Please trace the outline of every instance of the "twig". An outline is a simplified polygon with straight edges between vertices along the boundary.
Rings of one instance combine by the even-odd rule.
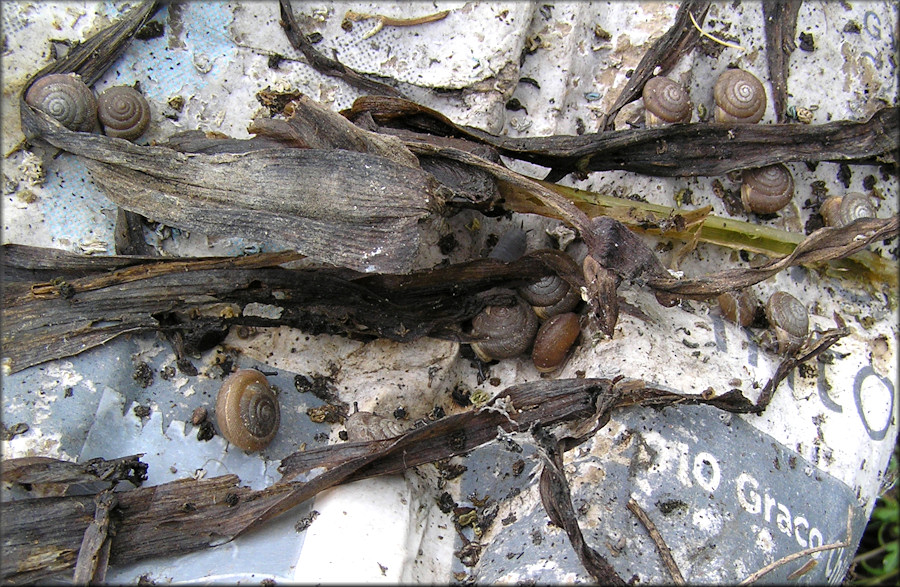
[[[630,498],[626,506],[638,519],[648,531],[650,537],[655,544],[660,554],[662,560],[672,577],[673,581],[676,585],[684,585],[685,581],[674,559],[670,550],[655,525],[635,500]]]
[[[763,576],[773,570],[788,563],[808,555],[824,551],[849,547],[852,535],[851,524],[853,516],[852,509],[848,507],[847,530],[847,537],[844,542],[835,543],[808,548],[786,556],[756,571],[739,584],[742,585],[748,585],[754,583]]]
[[[728,42],[718,38],[702,30],[695,19],[692,13],[689,12],[690,19],[700,35],[706,37],[715,42],[724,46],[737,49],[746,52],[746,48],[739,45]]]
[[[111,490],[107,490],[95,496],[96,507],[93,520],[86,530],[79,551],[74,573],[73,583],[79,585],[98,584],[104,582],[110,554],[110,513],[118,504],[118,498]]]
[[[450,10],[445,10],[429,15],[419,17],[404,19],[375,14],[360,13],[349,10],[345,13],[344,20],[357,21],[371,19],[377,20],[376,26],[361,38],[365,40],[375,35],[385,26],[412,26],[434,22],[441,20],[450,14]]]

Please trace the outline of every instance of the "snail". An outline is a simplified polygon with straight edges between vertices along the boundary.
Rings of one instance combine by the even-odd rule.
[[[716,122],[723,123],[756,123],[760,121],[766,109],[766,97],[765,90],[761,82],[752,74],[746,71],[738,69],[729,69],[721,74],[714,87],[714,97],[716,105],[714,117]]]
[[[757,301],[755,298],[747,289],[731,292],[726,292],[719,295],[717,299],[723,317],[729,321],[746,327],[753,323],[756,315]]]
[[[681,85],[665,77],[658,76],[650,79],[645,83],[642,94],[645,108],[645,120],[647,128],[673,123],[690,122],[692,107],[687,93]]]
[[[482,339],[470,344],[472,349],[481,360],[488,361],[509,358],[522,354],[530,348],[538,327],[538,319],[531,307],[522,298],[517,298],[517,303],[512,306],[488,306],[472,319],[472,335]]]
[[[94,128],[97,120],[97,103],[91,90],[77,74],[50,74],[40,78],[33,83],[26,93],[25,100],[27,104],[51,116],[68,129],[75,131],[91,132]]]
[[[543,373],[551,372],[561,367],[565,362],[573,345],[580,334],[580,327],[578,315],[568,311],[554,316],[542,324],[535,337],[532,358],[537,370]]]
[[[525,253],[527,246],[527,237],[525,231],[520,228],[512,228],[503,233],[487,257],[505,262],[511,262],[517,260]]]
[[[101,93],[97,99],[97,114],[107,136],[132,140],[141,136],[149,126],[150,118],[150,108],[148,102],[137,90],[129,86],[113,86]]]
[[[765,314],[774,333],[775,341],[771,340],[771,336],[765,337],[764,344],[779,354],[787,353],[797,349],[804,342],[809,330],[809,317],[806,307],[797,298],[783,291],[776,291],[770,297],[765,306]]]
[[[573,288],[564,280],[557,275],[548,275],[535,282],[517,289],[520,296],[527,302],[532,305],[534,311],[540,319],[546,320],[555,315],[571,311],[577,306],[581,299],[579,292]]]
[[[841,227],[861,218],[873,218],[877,216],[871,197],[857,192],[853,192],[840,196],[833,196],[826,199],[820,208],[820,213],[823,217],[826,225],[834,227]]]
[[[408,431],[408,427],[395,419],[368,412],[358,411],[348,416],[345,424],[348,435],[348,440],[352,442],[382,440],[399,436]]]
[[[794,190],[794,180],[788,168],[781,163],[759,168],[744,170],[742,174],[741,200],[746,210],[758,214],[772,214],[784,208],[793,198]]]
[[[260,372],[253,369],[241,369],[230,375],[224,382],[219,392],[216,403],[216,416],[220,433],[231,443],[246,451],[257,451],[267,446],[275,436],[280,423],[280,409],[277,399],[266,378]]]

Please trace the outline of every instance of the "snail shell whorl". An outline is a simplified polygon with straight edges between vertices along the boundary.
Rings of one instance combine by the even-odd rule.
[[[113,86],[101,93],[97,100],[97,110],[99,119],[107,136],[132,140],[136,139],[144,133],[149,126],[150,118],[150,108],[148,102],[137,90],[129,86]]]
[[[766,94],[762,83],[752,74],[746,71],[737,69],[729,69],[721,74],[714,87],[714,98],[716,103],[715,114],[715,122],[748,123],[756,123],[760,121],[766,109]]]
[[[779,354],[784,353],[799,347],[809,332],[809,316],[806,307],[795,297],[785,292],[776,291],[770,297],[766,304],[765,311],[766,316],[775,333],[775,349]]]
[[[754,296],[748,291],[744,289],[734,292],[727,292],[720,294],[717,298],[722,315],[726,319],[742,326],[748,326],[754,321],[756,313],[757,302]]]
[[[75,131],[89,132],[93,130],[97,120],[97,103],[89,87],[75,74],[50,74],[40,78],[34,82],[26,93],[25,100],[27,104],[51,116],[68,129]]]
[[[568,312],[554,316],[542,324],[535,337],[532,358],[536,368],[541,372],[551,372],[562,366],[568,357],[569,351],[577,339],[580,333],[580,327],[578,315],[572,312]]]
[[[794,188],[794,180],[788,168],[780,163],[760,168],[745,170],[742,174],[741,199],[746,210],[758,214],[772,214],[784,208],[793,198]]]
[[[557,275],[548,275],[535,282],[516,290],[522,298],[532,306],[538,317],[545,320],[555,315],[572,311],[581,300],[579,292],[570,287],[568,283]]]
[[[246,451],[257,451],[267,446],[272,440],[277,432],[280,422],[280,409],[277,399],[266,378],[260,372],[253,369],[237,370],[226,379],[219,392],[216,403],[216,416],[220,433],[231,443]]]
[[[669,123],[690,122],[692,107],[687,93],[681,85],[665,77],[659,76],[652,78],[645,83],[642,94],[646,113],[646,127],[658,126]]]
[[[531,307],[523,300],[519,298],[514,306],[488,306],[472,320],[472,335],[483,339],[470,344],[473,350],[481,360],[486,361],[510,358],[526,352],[531,346],[538,327],[538,319]]]
[[[876,212],[871,198],[864,194],[853,192],[843,196],[827,198],[820,208],[820,213],[823,217],[826,225],[834,227],[841,227],[861,218],[876,218]]]

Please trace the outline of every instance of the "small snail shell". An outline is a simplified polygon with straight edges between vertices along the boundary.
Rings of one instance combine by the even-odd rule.
[[[277,399],[266,378],[260,372],[253,369],[243,369],[235,372],[226,379],[219,392],[216,403],[216,416],[220,433],[231,443],[246,451],[257,451],[267,446],[275,436],[280,423],[280,409]]]
[[[755,319],[757,304],[757,300],[747,289],[734,292],[726,292],[718,296],[718,302],[723,317],[732,322],[744,326],[749,326]]]
[[[555,315],[571,311],[577,306],[581,299],[579,292],[574,289],[564,280],[556,275],[548,275],[535,282],[516,290],[524,300],[533,306],[533,310],[540,319],[546,320]]]
[[[82,81],[81,77],[75,74],[50,74],[40,78],[34,82],[26,93],[25,100],[27,104],[47,114],[55,119],[70,130],[88,132],[92,131],[97,122],[97,108],[96,101],[89,87]]]
[[[780,163],[760,168],[745,170],[742,174],[741,199],[746,210],[758,214],[772,214],[784,208],[793,198],[794,190],[794,181],[792,175],[786,166]]]
[[[511,262],[517,260],[525,253],[527,246],[527,237],[525,231],[519,228],[513,228],[503,233],[494,247],[488,256],[490,258],[506,262]]]
[[[348,433],[348,440],[352,442],[381,440],[400,436],[408,430],[408,426],[404,425],[393,418],[378,415],[371,412],[364,412],[360,411],[352,414],[347,417],[345,425]]]
[[[714,86],[715,112],[715,121],[722,123],[726,122],[735,123],[756,123],[760,121],[766,109],[766,94],[762,83],[752,74],[746,71],[738,69],[729,69],[722,73]]]
[[[766,316],[775,335],[775,341],[767,344],[779,354],[786,353],[796,349],[802,344],[809,331],[809,317],[806,307],[795,297],[785,292],[777,291],[771,295],[766,304],[765,311]]]
[[[535,338],[532,359],[539,372],[551,372],[562,366],[568,357],[569,351],[577,339],[580,333],[580,328],[578,314],[568,312],[554,316],[542,324]]]
[[[101,93],[97,99],[97,107],[98,117],[107,136],[132,140],[136,139],[144,133],[149,126],[150,118],[150,108],[148,102],[137,90],[129,86],[113,86]]]
[[[472,335],[483,339],[471,344],[472,349],[481,360],[486,361],[510,358],[526,352],[531,346],[538,327],[538,319],[531,307],[523,300],[519,298],[514,306],[488,306],[472,320]]]
[[[820,213],[823,217],[827,226],[841,227],[861,218],[876,218],[876,212],[871,198],[864,194],[853,192],[837,197],[829,197],[823,203],[820,209]]]
[[[647,128],[673,123],[690,122],[692,107],[687,93],[681,85],[665,77],[658,76],[650,79],[645,83],[642,94],[645,108],[645,119]]]

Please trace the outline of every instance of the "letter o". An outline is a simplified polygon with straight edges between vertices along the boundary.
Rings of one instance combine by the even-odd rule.
[[[693,475],[697,483],[704,489],[710,492],[714,492],[718,488],[721,478],[720,468],[715,457],[709,453],[705,452],[699,452],[694,460]],[[704,463],[708,464],[710,471],[709,479],[704,474]]]

